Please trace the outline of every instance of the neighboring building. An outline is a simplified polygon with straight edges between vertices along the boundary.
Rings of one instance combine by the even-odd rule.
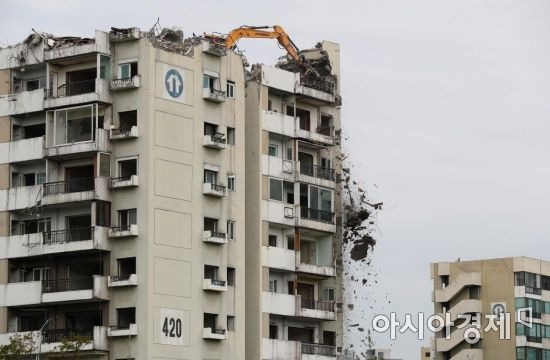
[[[109,33],[97,31],[94,39],[60,38],[34,33],[23,43],[0,50],[0,259],[0,333],[0,342],[5,344],[13,333],[46,329],[42,334],[35,332],[35,344],[44,357],[57,355],[61,341],[72,333],[89,336],[92,341],[83,347],[87,359],[161,359],[176,358],[199,359],[243,359],[245,343],[245,201],[244,102],[245,74],[240,55],[214,48],[200,38],[182,39],[179,32],[168,31],[155,35],[143,34],[137,29],[114,30]]]
[[[367,350],[367,355],[366,359],[369,360],[392,360],[390,356],[391,355],[391,351],[392,350],[388,349],[374,348],[376,349]]]
[[[247,199],[246,214],[247,262],[246,267],[247,359],[336,359],[343,337],[341,306],[342,299],[341,224],[341,201],[339,196],[340,148],[338,136],[340,130],[339,63],[339,48],[337,44],[322,41],[317,48],[301,52],[304,56],[315,61],[318,71],[325,79],[313,81],[292,68],[292,64],[284,63],[276,67],[253,66],[246,91],[246,177]]]
[[[432,358],[431,355],[431,348],[429,347],[422,347],[420,351],[420,360],[429,360]]]
[[[443,331],[436,334],[431,347],[435,360],[490,359],[509,360],[550,359],[550,262],[524,257],[509,258],[455,262],[444,262],[431,265],[431,274],[434,284],[433,302],[435,314],[449,313],[451,321],[455,322],[449,339],[445,338]],[[486,315],[502,313],[511,313],[508,339],[499,339],[500,333],[496,331],[482,331],[487,324]],[[481,341],[470,345],[464,338],[464,334],[474,324],[462,324],[459,315],[471,315],[480,314],[482,322]],[[531,308],[530,312],[525,313],[518,319],[517,309]],[[521,323],[530,320],[534,325],[530,328]],[[506,338],[506,330],[502,334]]]
[[[314,61],[326,81],[304,77],[291,61],[274,67],[254,66],[251,75],[244,69],[242,55],[220,47],[204,37],[183,38],[182,32],[167,29],[145,33],[136,28],[114,29],[109,33],[97,30],[94,39],[60,38],[35,32],[20,44],[0,49],[0,344],[6,344],[14,334],[32,333],[35,350],[42,358],[61,357],[59,345],[73,334],[89,337],[81,356],[91,359],[245,359],[324,359],[336,359],[343,333],[340,309],[342,290],[340,203],[338,192],[340,109],[339,105],[339,46],[324,41],[321,46],[301,53]]]

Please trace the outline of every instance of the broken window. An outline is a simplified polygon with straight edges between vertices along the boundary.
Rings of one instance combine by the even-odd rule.
[[[131,158],[133,159],[117,160],[117,170],[118,178],[122,180],[128,180],[130,179],[132,175],[137,175],[138,173],[138,162],[137,158]]]
[[[204,135],[213,135],[217,134],[217,130],[218,126],[214,124],[205,122],[204,125]]]
[[[205,217],[204,220],[203,226],[205,231],[211,231],[212,233],[216,233],[218,230],[218,221],[217,219],[209,218]]]
[[[205,313],[204,314],[203,324],[204,328],[217,329],[217,319],[218,315],[217,314]]]
[[[218,280],[218,266],[206,265],[204,267],[204,279]]]
[[[125,258],[117,259],[118,272],[118,276],[121,277],[128,277],[133,274],[136,274],[136,258],[134,257],[128,257],[130,258]]]
[[[137,126],[137,110],[133,110],[131,111],[119,112],[119,128],[121,132],[129,132],[132,128],[133,126]]]
[[[130,324],[135,324],[135,307],[131,307],[133,308],[120,308],[116,309],[117,313],[117,328],[122,329],[128,329],[130,326]]]

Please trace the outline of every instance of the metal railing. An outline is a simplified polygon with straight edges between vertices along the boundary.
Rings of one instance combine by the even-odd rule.
[[[220,133],[216,133],[214,134],[210,134],[211,141],[220,144],[226,144],[225,134]]]
[[[131,127],[129,128],[115,128],[111,130],[112,135],[115,136],[130,136],[131,134]]]
[[[65,230],[58,230],[43,232],[43,243],[46,245],[59,244],[79,241],[83,241],[90,240],[94,239],[94,235],[95,227],[86,227],[84,228],[77,228]]]
[[[129,224],[127,225],[123,225],[115,226],[111,227],[111,230],[116,232],[117,231],[130,231],[133,224]]]
[[[226,233],[211,231],[213,230],[208,230],[206,231],[210,231],[211,234],[210,237],[219,238],[226,238]]]
[[[46,330],[42,331],[42,343],[54,343],[61,342],[65,339],[69,338],[73,336],[81,336],[88,337],[91,343],[93,336],[93,327],[88,329],[64,329]]]
[[[305,309],[326,311],[333,312],[334,312],[334,310],[335,302],[331,301],[314,300],[312,299],[302,298],[301,301],[301,307]]]
[[[70,193],[94,190],[94,178],[83,178],[81,179],[76,179],[64,181],[53,182],[43,183],[43,195],[50,195]]]
[[[304,207],[301,207],[301,218],[317,221],[332,224],[334,224],[334,213],[317,209],[308,208]]]
[[[95,91],[95,78],[90,80],[86,80],[74,82],[67,83],[62,85],[58,87],[57,92],[57,96],[60,97],[70,96],[96,92]]]
[[[321,355],[335,357],[337,356],[336,346],[330,345],[311,343],[301,343],[301,350],[302,354]]]
[[[226,334],[226,330],[224,329],[211,328],[211,332],[214,334],[220,335],[224,335]]]
[[[78,277],[65,279],[47,280],[42,280],[42,293],[49,293],[70,291],[85,290],[93,289],[93,276],[87,276],[85,277]]]
[[[131,180],[133,175],[137,175],[138,174],[133,174],[128,176],[124,176],[116,177],[112,178],[112,183],[122,182],[125,181],[129,181]]]
[[[316,132],[319,134],[331,137],[333,136],[333,127],[317,127]]]
[[[110,276],[110,280],[113,282],[124,281],[128,281],[130,279],[131,275],[132,274],[127,274],[129,275],[114,275]]]
[[[301,174],[322,179],[328,180],[335,181],[336,178],[334,169],[323,167],[310,163],[304,162],[300,162],[300,172]]]
[[[215,191],[225,193],[226,187],[222,185],[216,184],[209,182],[205,182],[210,184],[212,190]]]
[[[311,88],[331,94],[334,94],[335,83],[327,81],[315,77],[301,76],[301,84],[304,86]]]
[[[138,75],[134,75],[134,76],[126,78],[114,79],[112,81],[112,86],[118,88],[120,88],[128,86],[133,86],[133,81],[136,76],[140,76]]]
[[[218,286],[222,286],[222,287],[226,285],[226,281],[215,279],[208,279],[210,280],[212,285]]]
[[[540,288],[532,287],[528,286],[525,286],[525,292],[529,294],[540,295],[542,294],[542,289]]]
[[[540,343],[542,343],[542,337],[538,336],[536,336],[526,335],[526,338],[527,342]]]

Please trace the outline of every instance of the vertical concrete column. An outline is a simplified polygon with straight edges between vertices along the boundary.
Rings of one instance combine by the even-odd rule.
[[[11,74],[11,70],[9,69],[2,69],[4,70],[0,70],[0,95],[6,95],[10,93],[11,89],[10,78]]]
[[[10,165],[8,164],[0,164],[0,190],[4,189],[8,189],[10,186]]]
[[[11,118],[8,116],[4,116],[0,117],[0,143],[10,142],[11,138]]]

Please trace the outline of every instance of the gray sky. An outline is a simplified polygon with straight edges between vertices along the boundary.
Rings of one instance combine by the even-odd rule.
[[[146,30],[160,17],[162,26],[181,26],[187,34],[215,31],[226,32],[235,26],[281,24],[300,47],[307,48],[322,39],[340,42],[342,49],[344,131],[349,135],[348,147],[356,161],[355,173],[386,206],[380,217],[381,236],[375,253],[373,269],[378,273],[379,284],[367,291],[376,311],[406,313],[431,310],[430,297],[429,262],[436,261],[522,255],[550,259],[549,225],[550,171],[549,163],[550,146],[550,2],[543,0],[427,0],[301,1],[230,1],[169,1],[159,0],[138,5],[139,1],[18,1],[2,0],[0,15],[0,46],[20,41],[34,28],[55,34],[92,36],[94,29],[107,29],[111,26],[139,26]],[[273,63],[274,58],[283,54],[272,41],[246,40],[239,43],[251,62]],[[396,358],[417,359],[421,343],[414,336],[401,336],[391,344]],[[377,346],[391,346],[387,336],[377,336]]]

